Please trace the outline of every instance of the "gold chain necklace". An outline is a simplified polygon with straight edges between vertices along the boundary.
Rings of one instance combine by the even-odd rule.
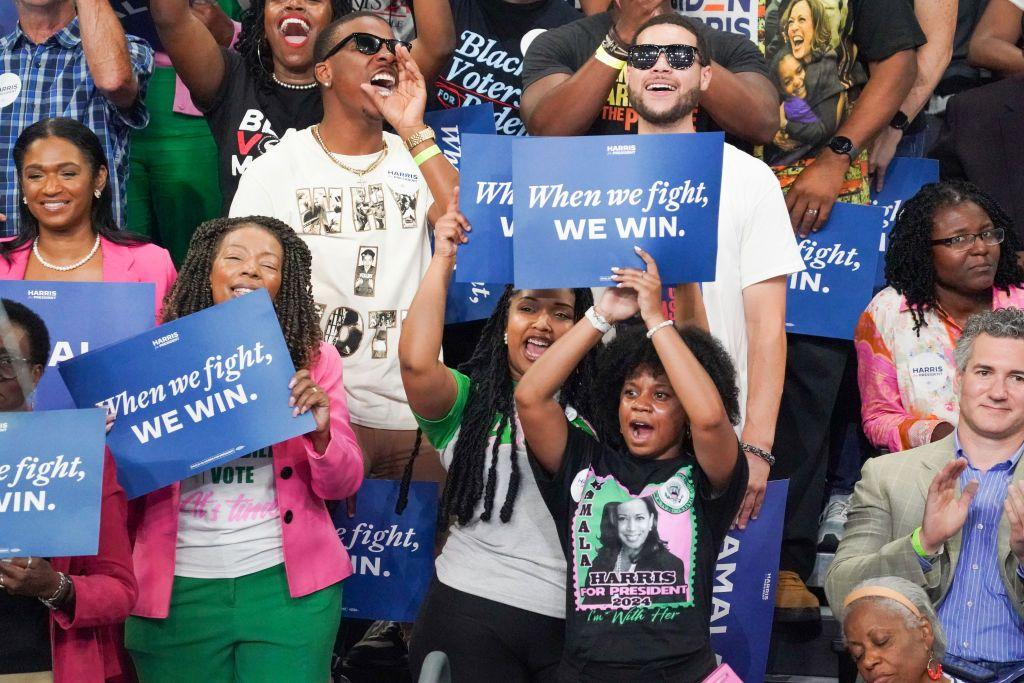
[[[328,149],[320,136],[319,125],[313,126],[313,135],[321,148],[328,157],[331,160],[342,169],[351,173],[362,179],[362,177],[374,171],[383,161],[387,155],[388,151],[388,147],[386,143],[376,159],[365,169],[358,169],[350,167],[340,162]]]

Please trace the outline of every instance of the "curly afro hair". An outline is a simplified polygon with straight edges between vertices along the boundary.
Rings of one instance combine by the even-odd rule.
[[[625,381],[640,370],[648,370],[655,375],[665,374],[664,367],[651,340],[646,337],[646,331],[643,325],[631,325],[617,331],[616,338],[600,353],[594,389],[597,400],[595,426],[602,441],[619,450],[626,449],[620,429],[618,414],[621,393]],[[739,391],[736,382],[736,372],[731,359],[722,344],[702,328],[687,326],[680,330],[674,329],[711,378],[717,389],[732,424],[738,424],[740,416]],[[683,448],[692,452],[692,444],[687,429],[683,437]]]
[[[292,359],[296,369],[308,368],[316,360],[322,335],[312,294],[311,273],[311,251],[291,227],[277,219],[263,216],[213,219],[200,225],[192,236],[187,254],[176,281],[165,300],[163,310],[163,323],[186,316],[214,305],[210,281],[210,275],[214,259],[225,236],[236,229],[255,226],[265,230],[275,237],[281,245],[284,253],[281,275],[281,286],[273,303]]]
[[[974,203],[987,213],[995,228],[1002,228],[1005,234],[994,280],[994,286],[1007,291],[1010,285],[1020,285],[1024,279],[1024,269],[1019,265],[1016,254],[1024,248],[1009,217],[990,196],[972,183],[961,181],[948,181],[925,185],[920,191],[905,203],[899,212],[891,232],[885,258],[885,274],[888,284],[905,297],[914,319],[914,330],[919,336],[921,327],[926,325],[925,312],[936,305],[932,234],[934,216],[938,210],[970,202]]]

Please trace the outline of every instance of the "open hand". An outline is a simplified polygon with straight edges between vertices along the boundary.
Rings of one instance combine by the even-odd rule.
[[[434,255],[443,258],[455,258],[459,246],[468,242],[467,232],[472,230],[468,220],[461,212],[459,206],[459,189],[456,185],[453,192],[445,213],[437,222],[434,227]]]
[[[966,459],[959,458],[945,466],[933,479],[928,489],[920,535],[920,539],[923,549],[930,554],[935,554],[951,538],[961,530],[966,520],[969,508],[979,486],[977,481],[970,481],[958,498],[956,494],[956,486],[960,476],[967,466]]]
[[[1008,487],[1007,494],[1004,504],[1004,512],[1009,524],[1010,534],[1009,541],[1011,549],[1020,565],[1024,567],[1024,481],[1011,482]]]
[[[381,95],[375,87],[368,83],[361,84],[361,88],[368,94],[382,116],[404,140],[423,128],[423,115],[426,103],[426,88],[425,81],[416,63],[403,45],[397,45],[395,55],[398,75],[396,84],[389,95]]]

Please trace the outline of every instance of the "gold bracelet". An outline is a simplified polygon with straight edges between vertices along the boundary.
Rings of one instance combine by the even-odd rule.
[[[430,139],[436,139],[433,129],[428,126],[419,131],[413,135],[404,143],[406,147],[410,152],[418,145]]]
[[[423,150],[419,153],[413,159],[417,166],[422,166],[423,163],[437,155],[441,154],[440,148],[435,144]]]
[[[603,45],[599,45],[594,55],[595,58],[602,63],[620,72],[626,65],[626,61],[613,56],[606,51]]]

